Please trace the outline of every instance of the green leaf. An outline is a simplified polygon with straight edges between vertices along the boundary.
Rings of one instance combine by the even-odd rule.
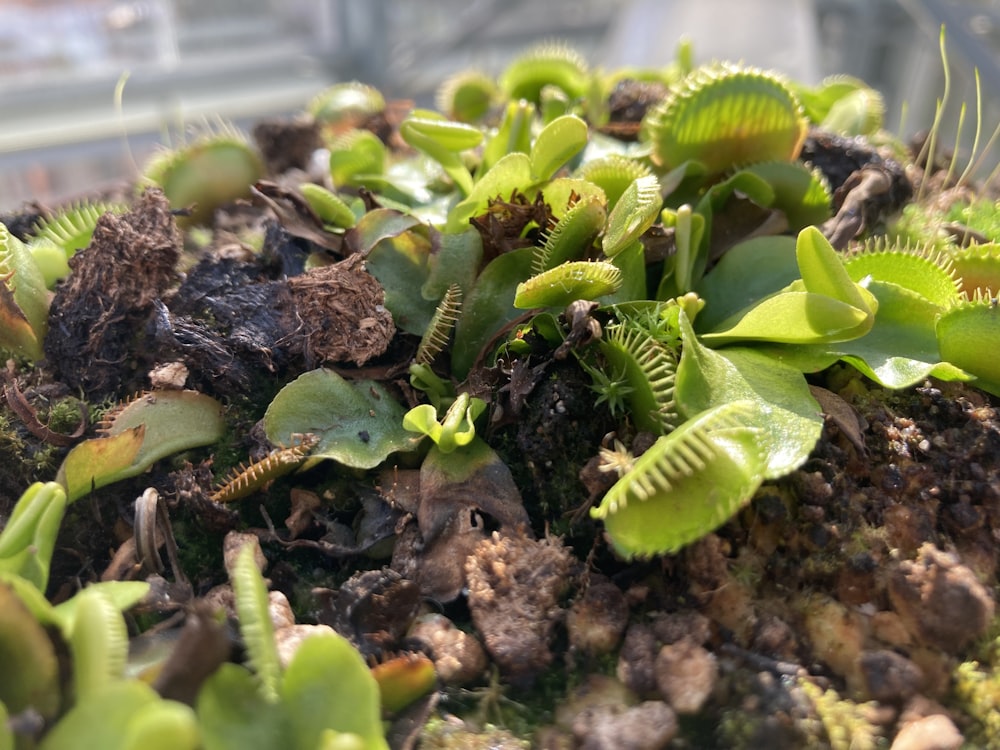
[[[960,283],[947,260],[928,257],[921,253],[908,252],[904,249],[891,248],[884,250],[865,251],[844,259],[844,266],[851,279],[860,284],[867,276],[879,282],[887,282],[912,292],[939,308],[948,308],[960,300]],[[883,312],[880,306],[879,315]],[[870,292],[872,286],[868,284]]]
[[[576,115],[564,115],[549,122],[536,137],[530,152],[531,174],[538,180],[549,180],[559,168],[586,146],[589,135],[587,124]]]
[[[56,480],[66,487],[69,503],[100,487],[140,473],[135,467],[135,462],[143,443],[146,430],[145,425],[140,425],[120,434],[110,437],[86,440],[71,449],[64,459],[57,474]]]
[[[508,155],[515,153],[527,154],[530,149],[531,130],[535,109],[533,103],[520,99],[514,99],[507,104],[502,122],[496,132],[488,141],[483,150],[483,157],[480,167],[479,177],[482,179],[499,162]]]
[[[232,570],[231,580],[240,630],[247,653],[247,660],[257,677],[264,697],[271,701],[277,701],[281,670],[273,624],[270,614],[267,587],[257,566],[252,545],[244,545]]]
[[[44,276],[27,247],[0,222],[0,347],[8,348],[20,355],[36,361],[45,357],[42,346],[48,325],[49,294]]]
[[[474,287],[465,299],[461,316],[456,326],[455,337],[452,349],[452,374],[459,379],[464,379],[482,350],[499,331],[523,313],[512,305],[517,285],[530,275],[533,248],[527,247],[500,255],[488,264],[478,278]]]
[[[477,147],[481,143],[483,136],[481,131],[471,126],[446,120],[438,114],[417,109],[400,126],[400,134],[407,143],[425,153],[437,161],[466,196],[471,192],[473,184],[472,177],[458,152]]]
[[[726,319],[780,291],[799,277],[795,254],[795,238],[779,236],[775,237],[759,237],[736,244],[727,251],[713,268],[695,287],[697,292],[706,302],[705,309],[697,316],[696,327],[700,330],[716,330]]]
[[[148,593],[151,585],[145,581],[101,581],[88,584],[86,591],[98,593],[118,611],[123,612],[138,604]],[[44,621],[58,625],[67,638],[72,629],[76,618],[77,608],[81,600],[78,594],[52,608],[50,617]]]
[[[60,698],[59,667],[52,642],[42,626],[9,584],[0,579],[0,662],[3,666],[3,677],[0,681],[0,703],[14,714],[30,709],[37,711],[45,717],[52,717],[59,708]]]
[[[258,680],[245,668],[236,664],[224,663],[206,680],[198,694],[196,708],[205,750],[270,750],[288,745],[289,723],[282,704],[268,701],[260,692]]]
[[[17,575],[31,582],[41,591],[45,591],[48,581],[51,558],[67,503],[66,495],[61,485],[54,482],[43,483],[35,482],[20,497],[0,534],[0,571]]]
[[[797,368],[781,363],[764,353],[751,348],[733,347],[716,351],[699,344],[686,315],[682,314],[680,320],[684,341],[676,378],[675,396],[681,412],[690,417],[727,403],[738,401],[745,405],[747,423],[758,429],[756,440],[761,462],[760,470],[765,478],[772,479],[785,475],[802,464],[813,449],[821,434],[823,423],[819,407],[809,390],[807,382]]]
[[[540,184],[525,192],[528,198],[533,200],[540,191],[546,203],[550,208],[554,219],[560,220],[576,206],[581,203],[591,202],[602,206],[607,206],[607,199],[603,190],[597,185],[587,180],[569,177],[560,177]],[[599,229],[603,229],[606,213]]]
[[[317,748],[325,730],[354,734],[363,739],[368,750],[389,750],[382,729],[378,686],[360,654],[342,636],[332,633],[309,636],[299,647],[284,674],[281,691],[283,705],[289,717],[293,746],[299,748]]]
[[[161,699],[151,687],[143,682],[130,680],[115,682],[96,695],[78,702],[45,736],[39,745],[39,750],[74,750],[84,747],[106,750],[138,750],[147,746],[158,750],[163,744],[148,744],[149,736],[142,728],[153,724],[162,732],[166,724],[171,727],[170,734],[159,739],[172,741],[171,747],[177,750],[194,750],[199,744],[198,731],[193,712],[182,704]],[[167,722],[157,720],[162,718],[169,718]]]
[[[603,241],[603,251],[607,257],[612,258],[640,237],[658,218],[662,204],[659,183],[655,176],[643,176],[632,181],[608,216],[607,228]]]
[[[332,181],[335,187],[352,186],[372,186],[371,178],[380,178],[384,173],[387,156],[385,146],[377,136],[367,130],[353,130],[338,138],[330,147],[329,166]]]
[[[661,214],[664,227],[673,227],[676,251],[673,257],[665,262],[663,276],[656,295],[657,299],[664,300],[682,296],[692,290],[694,281],[702,275],[706,261],[705,253],[707,246],[704,240],[707,223],[704,215],[693,212],[689,205],[684,204],[675,211],[664,209]]]
[[[421,288],[428,280],[430,273],[431,242],[422,234],[415,229],[396,233],[395,229],[405,223],[401,218],[390,220],[395,226],[389,236],[384,236],[373,246],[366,259],[366,270],[379,281],[385,292],[385,306],[392,313],[395,324],[402,330],[419,335],[425,330],[433,315],[437,301],[426,299],[421,293]],[[359,222],[359,227],[366,223],[374,211],[365,215]]]
[[[527,153],[515,152],[504,156],[485,173],[475,185],[469,195],[452,209],[449,213],[446,232],[459,232],[465,229],[470,218],[485,210],[490,199],[498,198],[509,199],[515,190],[523,191],[532,185],[531,164]]]
[[[821,224],[831,216],[831,196],[825,180],[820,173],[796,162],[766,162],[748,167],[744,170],[763,179],[773,191],[773,199],[768,206],[782,211],[788,220],[789,230],[797,232],[808,226]]]
[[[647,298],[645,249],[641,241],[637,240],[609,260],[621,271],[622,284],[616,292],[606,296],[602,303],[607,305],[643,299]]]
[[[592,198],[583,198],[576,201],[551,228],[547,229],[541,246],[537,246],[533,258],[532,267],[533,273],[540,273],[553,268],[566,261],[579,260],[588,257],[594,240],[603,228],[607,217],[603,202]]]
[[[810,344],[851,340],[867,333],[874,324],[878,301],[871,293],[851,280],[839,256],[826,239],[815,227],[808,227],[799,233],[796,243],[796,259],[802,279],[794,282],[781,291],[762,300],[741,314],[737,313],[721,323],[712,331],[701,336],[703,340],[719,346],[737,341],[756,340],[783,343]]]
[[[304,374],[284,387],[269,405],[263,420],[265,433],[273,444],[291,445],[295,434],[311,433],[320,438],[310,457],[330,458],[346,466],[364,469],[374,468],[393,452],[411,450],[414,438],[400,426],[405,412],[403,406],[378,382],[363,380],[349,382],[331,370],[321,368]]]
[[[764,341],[795,344],[830,342],[854,338],[864,334],[866,324],[870,324],[872,318],[867,312],[827,296],[799,291],[784,291],[763,300],[748,310],[737,320],[724,321],[715,331],[701,335],[702,340],[718,346],[740,341]]]
[[[124,750],[195,750],[202,747],[200,731],[194,711],[188,705],[172,700],[161,700],[146,705],[139,709],[129,722],[123,744]]]
[[[799,233],[796,244],[796,257],[804,287],[808,292],[822,295],[841,301],[873,316],[877,306],[870,294],[868,294],[851,279],[839,255],[817,227],[811,226],[804,229]]]
[[[457,284],[464,295],[473,285],[483,256],[482,237],[475,228],[470,227],[461,232],[439,234],[439,249],[428,258],[428,276],[420,291],[424,299],[436,302],[442,298],[452,284]]]
[[[829,346],[829,350],[879,384],[892,388],[902,388],[917,384],[932,376],[944,380],[968,380],[971,376],[940,357],[934,326],[942,310],[921,295],[899,285],[884,281],[870,280],[867,285],[878,301],[879,307],[873,328],[863,337]]]
[[[942,358],[976,377],[975,386],[995,395],[1000,395],[1000,358],[997,354],[1000,349],[1000,309],[995,300],[979,299],[958,305],[941,316],[937,323],[936,333]]]
[[[4,704],[0,700],[0,750],[15,750],[15,738],[12,730],[9,724],[9,714]]]

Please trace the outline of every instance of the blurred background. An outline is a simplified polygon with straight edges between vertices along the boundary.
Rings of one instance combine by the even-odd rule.
[[[172,143],[187,125],[219,116],[248,130],[258,118],[299,111],[313,95],[333,82],[358,79],[379,87],[387,97],[406,97],[431,107],[436,86],[451,73],[470,66],[498,73],[514,55],[541,40],[562,39],[584,54],[594,67],[661,66],[673,59],[681,35],[692,38],[696,62],[724,59],[776,69],[809,84],[835,72],[858,76],[885,93],[888,129],[907,135],[929,126],[944,86],[937,34],[946,24],[954,101],[975,102],[974,67],[981,73],[987,135],[1000,119],[1000,0],[575,0],[197,0],[0,0],[0,211],[33,199],[50,205],[135,173],[158,143]],[[973,140],[969,123],[964,142]]]

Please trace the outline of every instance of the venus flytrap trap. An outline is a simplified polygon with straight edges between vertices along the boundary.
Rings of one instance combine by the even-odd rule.
[[[230,201],[249,196],[251,187],[263,174],[263,164],[257,152],[234,127],[222,124],[214,132],[210,130],[193,138],[189,142],[174,150],[167,150],[152,157],[145,167],[142,180],[144,184],[154,184],[160,187],[169,200],[172,208],[190,210],[189,216],[181,220],[196,223],[206,223],[218,207]]]
[[[0,325],[0,347],[37,362],[45,356],[42,346],[48,326],[49,294],[45,274],[28,248],[0,223]]]
[[[35,227],[27,246],[44,276],[48,288],[52,289],[59,280],[69,275],[70,269],[68,262],[76,253],[88,245],[93,235],[98,219],[106,212],[123,213],[128,209],[124,204],[100,201],[80,203],[63,208],[51,216],[41,220]]]
[[[225,430],[221,404],[209,396],[193,391],[163,391],[144,394],[117,409],[108,417],[103,436],[86,440],[74,447],[65,457],[57,475],[57,481],[65,487],[70,503],[97,488],[143,472],[155,462],[173,453],[218,442]]]

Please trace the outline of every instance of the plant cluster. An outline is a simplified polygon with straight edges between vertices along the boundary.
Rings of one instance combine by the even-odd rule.
[[[611,547],[624,560],[672,553],[710,533],[746,505],[763,482],[787,475],[807,461],[824,423],[808,377],[842,361],[881,385],[901,389],[933,378],[965,381],[1000,396],[1000,328],[996,298],[1000,277],[996,206],[967,201],[940,218],[921,205],[898,223],[873,196],[909,193],[905,176],[876,154],[842,185],[802,158],[807,140],[820,131],[903,148],[881,130],[881,97],[860,81],[839,77],[808,88],[773,73],[728,63],[693,67],[686,47],[668,69],[604,74],[562,45],[545,45],[514,61],[497,80],[478,73],[457,76],[441,88],[440,111],[412,109],[388,138],[369,126],[388,109],[380,92],[358,83],[335,85],[309,105],[329,157],[322,179],[284,190],[313,242],[306,266],[328,264],[331,249],[360,259],[384,290],[384,303],[401,338],[412,345],[406,406],[392,377],[344,377],[328,367],[309,370],[283,385],[264,413],[262,430],[278,452],[237,472],[212,495],[217,503],[245,498],[283,473],[327,459],[355,472],[376,469],[395,454],[438,482],[461,486],[479,476],[510,476],[488,439],[489,427],[517,414],[514,375],[560,361],[576,364],[592,384],[594,408],[606,411],[617,426],[613,446],[600,449],[602,472],[612,480],[589,515],[600,521]],[[146,594],[146,584],[100,584],[53,608],[43,597],[56,533],[66,505],[113,482],[137,476],[169,454],[220,443],[228,429],[223,404],[208,394],[178,390],[141,396],[108,414],[100,435],[81,441],[67,453],[55,481],[28,488],[0,536],[0,649],[16,676],[0,687],[0,747],[32,746],[10,723],[30,710],[53,723],[40,747],[87,744],[143,748],[169,730],[172,746],[231,747],[251,732],[307,748],[383,747],[375,681],[351,645],[333,635],[307,640],[287,668],[280,668],[269,629],[264,582],[246,554],[232,575],[249,668],[225,663],[204,684],[194,707],[162,698],[140,680],[125,677],[127,639],[121,613]],[[0,346],[25,361],[43,360],[50,292],[108,206],[85,206],[48,222],[24,243],[0,226]],[[158,158],[145,173],[192,225],[210,221],[215,205],[244,195],[263,196],[260,160],[238,135],[228,130]],[[637,85],[660,87],[664,96],[632,123],[615,122],[610,95]],[[73,657],[73,685],[60,684],[55,653],[65,643]],[[944,229],[954,223],[969,229],[961,243]],[[651,438],[640,456],[629,452],[641,433]]]

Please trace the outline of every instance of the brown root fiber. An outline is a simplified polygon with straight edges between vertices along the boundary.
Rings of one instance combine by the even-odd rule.
[[[384,290],[376,279],[365,271],[356,258],[332,265],[313,269],[288,281],[303,328],[305,358],[308,363],[349,362],[360,365],[385,352],[395,332],[391,314],[384,306]]]

